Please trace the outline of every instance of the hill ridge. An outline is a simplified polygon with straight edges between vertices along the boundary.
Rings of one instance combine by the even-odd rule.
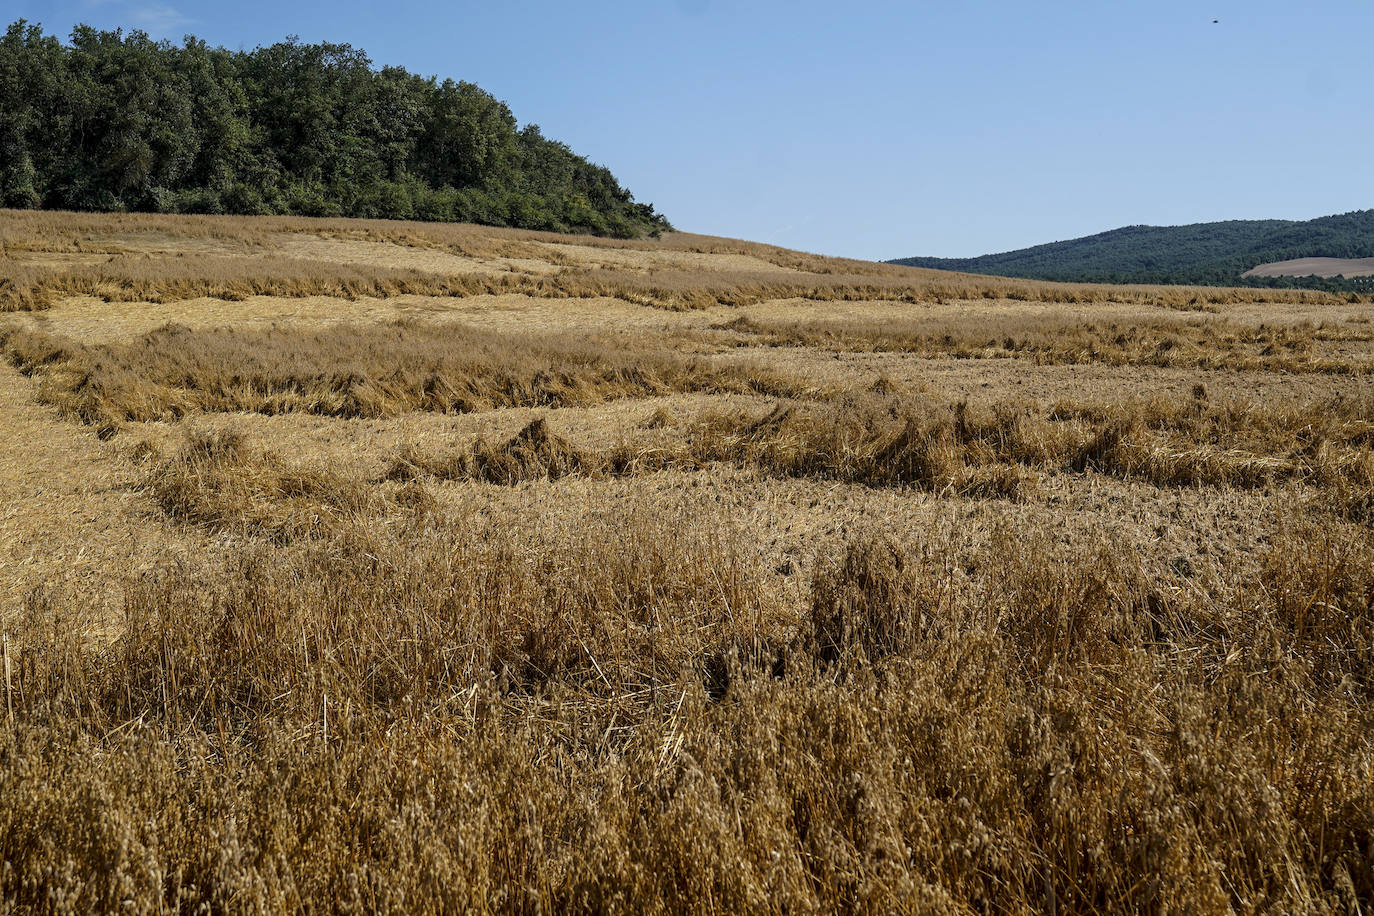
[[[1369,289],[1372,282],[1367,278],[1244,276],[1248,271],[1271,263],[1312,258],[1360,259],[1374,257],[1374,208],[1305,220],[1230,220],[1169,226],[1134,224],[1096,234],[970,258],[909,257],[890,260],[894,264],[1032,279],[1077,282],[1104,282],[1221,285],[1302,286],[1332,289]]]

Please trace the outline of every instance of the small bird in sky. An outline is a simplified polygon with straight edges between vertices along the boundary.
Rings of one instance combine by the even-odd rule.
[[[1212,22],[1213,24],[1217,24],[1219,23],[1219,19],[1213,19]]]

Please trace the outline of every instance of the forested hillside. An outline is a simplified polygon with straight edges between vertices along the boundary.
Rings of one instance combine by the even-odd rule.
[[[1310,257],[1355,258],[1374,257],[1374,210],[1364,210],[1299,222],[1278,220],[1212,222],[1172,227],[1132,226],[1082,238],[967,259],[913,257],[893,261],[899,264],[1014,277],[1066,281],[1170,283],[1213,285],[1304,286],[1334,289],[1370,289],[1371,279],[1335,279],[1276,277],[1242,278],[1244,272],[1261,264]]]
[[[606,168],[591,163],[531,125],[521,129],[507,106],[472,83],[425,78],[392,65],[376,70],[364,51],[345,44],[306,44],[294,39],[246,52],[225,50],[190,37],[181,45],[153,41],[144,33],[75,28],[68,44],[21,20],[8,26],[0,43],[0,205],[17,208],[374,217],[458,221],[628,237],[669,228],[651,205],[638,203]]]

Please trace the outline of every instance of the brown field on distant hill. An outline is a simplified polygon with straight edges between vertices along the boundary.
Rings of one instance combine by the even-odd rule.
[[[424,223],[0,212],[0,690],[0,911],[914,912],[1368,912],[1374,901],[1374,303],[1366,296],[1301,291],[1057,284],[907,269],[690,234],[626,241]]]
[[[1316,257],[1289,260],[1259,265],[1243,274],[1242,277],[1275,277],[1288,276],[1297,277],[1316,276],[1326,278],[1342,276],[1349,278],[1374,275],[1374,258],[1352,259]]]

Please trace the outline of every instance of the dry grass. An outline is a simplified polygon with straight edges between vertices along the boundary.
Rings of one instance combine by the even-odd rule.
[[[1309,530],[1271,551],[1264,580],[1234,583],[1242,604],[1174,590],[1144,571],[1121,544],[1068,553],[1045,531],[1008,532],[976,556],[957,556],[941,543],[905,546],[859,538],[817,576],[807,608],[786,607],[720,521],[644,504],[631,513],[589,514],[563,529],[469,516],[422,522],[388,535],[359,526],[299,552],[248,551],[234,567],[207,580],[176,569],[145,580],[129,597],[126,635],[105,650],[66,637],[60,599],[36,599],[12,644],[11,722],[0,731],[0,822],[6,899],[18,906],[111,910],[127,899],[177,908],[476,909],[577,912],[891,912],[1348,911],[1374,895],[1367,849],[1374,823],[1368,640],[1373,633],[1366,573],[1374,558],[1367,536],[1331,551]]]
[[[794,396],[805,392],[807,384],[760,366],[720,362],[657,348],[656,341],[622,337],[548,339],[542,336],[498,334],[466,326],[399,322],[388,325],[335,326],[315,333],[287,329],[198,331],[170,324],[130,344],[85,346],[36,331],[0,328],[0,343],[20,370],[44,376],[48,401],[84,422],[110,428],[121,422],[180,418],[190,412],[251,411],[273,415],[294,412],[349,418],[390,416],[409,411],[468,412],[511,406],[569,406],[679,391],[750,392]]]
[[[0,279],[0,311],[40,311],[61,297],[90,296],[109,302],[167,303],[202,298],[240,301],[253,295],[292,298],[330,296],[348,300],[416,295],[439,297],[518,294],[541,298],[617,298],[667,309],[698,308],[725,298],[725,292],[683,291],[635,275],[606,271],[567,270],[551,275],[448,273],[257,254],[250,257],[117,254],[99,263],[56,267],[25,266]]]
[[[902,274],[871,270],[850,273],[833,266],[827,271],[816,265],[814,272],[797,276],[742,270],[713,271],[662,269],[645,272],[604,269],[571,271],[562,277],[572,295],[606,296],[667,309],[703,309],[718,306],[741,308],[777,300],[804,300],[816,302],[882,302],[912,305],[986,301],[1041,302],[1071,304],[1120,304],[1187,312],[1217,312],[1219,305],[1275,302],[1275,291],[1234,289],[1214,290],[1186,287],[1128,287],[1015,280],[904,268]],[[1284,302],[1327,304],[1364,301],[1357,295],[1347,296],[1285,289],[1280,296]],[[861,263],[847,262],[846,270]]]
[[[482,439],[463,450],[425,453],[410,447],[392,461],[388,479],[480,480],[506,484],[578,473],[592,476],[646,473],[668,468],[702,470],[717,462],[732,463],[782,477],[817,478],[879,487],[910,486],[973,497],[1028,498],[1036,492],[1036,471],[1091,472],[1163,486],[1263,487],[1294,480],[1320,489],[1348,518],[1366,520],[1374,503],[1374,413],[1367,402],[1336,400],[1294,405],[1212,404],[1201,390],[1187,401],[1149,400],[1106,406],[1063,403],[1047,409],[1009,403],[981,411],[963,403],[944,407],[883,382],[874,390],[850,393],[828,401],[780,404],[762,415],[747,410],[711,411],[677,428],[672,437],[654,436],[647,442],[624,442],[599,451],[575,448],[540,418],[499,446]],[[672,425],[671,418],[658,418],[650,427]]]
[[[617,240],[462,225],[363,220],[100,214],[4,211],[0,229],[0,311],[39,310],[61,296],[94,296],[111,301],[168,302],[203,297],[237,300],[253,295],[295,297],[319,295],[392,297],[397,295],[468,296],[484,292],[567,298],[613,297],[666,309],[743,306],[780,298],[825,301],[875,300],[903,303],[991,300],[1079,303],[1112,302],[1188,310],[1214,310],[1220,304],[1268,302],[1334,303],[1366,300],[1315,292],[1066,284],[993,278],[818,256],[742,241],[673,233],[661,240]],[[295,236],[383,245],[375,262],[297,259],[278,255],[282,240]],[[436,264],[432,271],[386,267],[385,245],[443,252],[488,263],[496,274],[453,273]],[[19,264],[18,257],[36,252],[80,253],[82,260],[63,264]],[[708,255],[687,265],[681,255]]]
[[[701,235],[622,241],[408,222],[0,213],[0,299],[29,313],[3,316],[0,350],[34,381],[0,365],[0,406],[21,440],[5,448],[0,565],[7,605],[0,609],[0,912],[1057,913],[1354,913],[1374,910],[1374,419],[1364,302],[1325,294],[1040,284],[864,264]],[[466,296],[495,290],[565,301],[465,303],[465,322],[325,323],[319,310],[250,331],[224,305],[136,339],[100,329],[115,307],[68,295],[95,295],[140,313],[189,295]],[[1041,401],[1016,394],[1035,372],[1061,380]],[[53,564],[84,564],[78,584]]]
[[[810,410],[781,405],[760,418],[746,412],[712,413],[692,424],[673,440],[648,444],[623,443],[598,452],[578,448],[550,429],[545,418],[537,418],[505,443],[493,444],[482,438],[463,450],[429,454],[408,447],[393,459],[386,479],[407,481],[430,477],[445,480],[479,480],[510,485],[533,479],[554,479],[571,474],[624,476],[671,468],[701,470],[716,462],[731,462],[781,476],[819,478],[878,486],[914,486],[969,495],[1023,497],[1035,483],[1017,468],[992,466],[992,461],[970,466],[953,436],[953,427],[934,412],[927,416],[892,405],[872,404],[858,411],[850,403]]]
[[[569,236],[462,224],[443,224],[380,220],[326,219],[302,217],[271,217],[90,213],[51,211],[0,211],[0,250],[11,253],[61,251],[115,254],[136,251],[177,249],[191,243],[209,242],[259,253],[274,246],[284,235],[385,242],[420,248],[439,248],[475,257],[540,257],[540,243],[567,241]],[[577,238],[578,244],[606,247],[634,244],[591,236]]]
[[[4,273],[0,275],[0,312],[21,311],[41,311],[50,307],[53,301],[53,293],[41,283],[45,276],[44,272],[32,266],[6,265]]]
[[[899,318],[880,321],[762,321],[741,316],[716,328],[742,335],[740,342],[749,345],[813,347],[841,351],[896,352],[929,358],[974,359],[1018,358],[1044,365],[1102,364],[1109,365],[1284,372],[1359,374],[1374,370],[1374,352],[1364,352],[1353,358],[1323,352],[1323,346],[1344,343],[1369,344],[1374,338],[1363,326],[1322,322],[1248,325],[1222,319],[1104,321],[972,316],[956,320],[945,318]]]
[[[466,450],[442,455],[426,454],[410,446],[394,459],[386,475],[388,480],[413,481],[427,476],[447,480],[476,480],[509,485],[535,479],[555,480],[576,473],[598,473],[602,463],[550,430],[546,420],[540,416],[504,442],[496,445],[481,437]]]
[[[349,299],[415,294],[445,296],[459,296],[508,291],[538,292],[539,283],[510,278],[444,277],[419,271],[377,267],[363,268],[350,265],[266,255],[253,258],[217,256],[186,257],[182,256],[112,255],[102,263],[41,271],[31,269],[29,277],[8,290],[8,310],[32,310],[61,297],[90,296],[109,302],[141,302],[164,303],[200,298],[214,298],[237,302],[251,296],[274,296],[292,298],[327,296]]]
[[[206,527],[214,532],[264,536],[281,545],[301,538],[320,537],[350,523],[380,524],[382,515],[399,510],[427,510],[431,504],[422,488],[410,488],[384,493],[334,471],[288,464],[275,454],[250,448],[240,434],[230,431],[188,433],[182,446],[166,461],[145,449],[135,447],[136,457],[153,465],[143,485],[155,504],[171,519]]]
[[[1031,289],[1018,282],[940,274],[936,278],[863,274],[794,274],[742,269],[710,271],[665,267],[648,269],[584,268],[554,250],[529,252],[519,248],[482,252],[484,258],[531,257],[561,265],[552,273],[456,273],[280,256],[251,249],[240,255],[167,253],[114,253],[94,263],[15,265],[0,281],[0,311],[39,311],[61,297],[90,296],[109,302],[174,302],[207,297],[237,302],[250,296],[376,298],[415,295],[446,297],[514,293],[546,298],[613,298],[667,310],[744,307],[774,300],[873,301],[913,304],[968,300],[1007,300],[1082,303],[1126,301],[1156,307],[1192,309],[1199,301],[1197,293],[1126,291],[1098,287],[1064,286]],[[454,246],[455,253],[472,256],[466,248]],[[1242,301],[1268,301],[1259,295]]]

